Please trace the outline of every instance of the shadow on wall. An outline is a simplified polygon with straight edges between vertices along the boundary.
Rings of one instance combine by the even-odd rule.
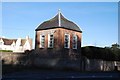
[[[52,57],[57,55],[55,54],[51,56],[48,54],[41,54],[39,53],[38,55],[38,53],[40,49],[35,49],[37,50],[25,51],[25,53],[20,53],[6,52],[0,53],[2,54],[2,58],[1,58],[2,60],[3,74],[10,72],[21,71],[21,70],[32,69],[32,70],[35,69],[52,69],[67,70],[80,70],[80,65],[79,60],[75,59],[76,60],[71,60],[70,58],[60,57]]]
[[[54,53],[54,54],[47,53],[49,54],[41,53],[40,54],[41,49],[38,49],[29,51],[25,51],[25,53],[20,53],[6,52],[0,53],[2,55],[1,60],[2,60],[3,74],[5,73],[19,71],[29,69],[33,69],[31,70],[38,69],[47,69],[52,70],[50,69],[59,70],[68,70],[72,71],[70,70],[79,71],[113,71],[114,69],[114,61],[106,61],[99,59],[89,59],[85,57],[83,57],[80,59],[79,57],[75,57],[75,59],[74,59],[70,57],[69,58],[69,54],[68,50],[64,50],[64,47],[62,50],[66,53],[62,53],[60,57],[58,54]],[[82,64],[81,62],[82,60]]]

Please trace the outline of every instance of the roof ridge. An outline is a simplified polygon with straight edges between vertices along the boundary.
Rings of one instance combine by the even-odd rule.
[[[61,26],[61,17],[60,13],[61,13],[59,8],[58,13],[58,22],[59,20],[58,24],[60,28]]]

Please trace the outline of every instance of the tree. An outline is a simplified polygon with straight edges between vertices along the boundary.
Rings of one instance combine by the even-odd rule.
[[[120,52],[119,45],[117,44],[113,44],[112,47],[107,47],[103,48],[99,47],[91,46],[82,47],[82,55],[88,57],[86,58],[95,59],[100,59],[113,61],[116,60],[120,60]]]
[[[119,49],[120,47],[120,45],[116,43],[117,44],[112,44],[112,47],[111,48],[115,49]]]
[[[120,58],[120,48],[119,50],[120,46],[120,45],[116,43],[117,44],[112,44],[111,51],[112,49],[112,52],[115,56],[115,60],[119,60]]]

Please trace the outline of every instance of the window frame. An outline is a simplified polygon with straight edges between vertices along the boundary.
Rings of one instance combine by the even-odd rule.
[[[77,41],[78,41],[78,38],[77,35],[73,35],[72,46],[73,49],[77,49]],[[75,40],[74,39],[75,38]],[[74,42],[74,41],[76,41]],[[75,47],[74,47],[75,46]]]
[[[70,47],[70,34],[67,34],[65,32],[64,37],[64,48],[65,48],[69,49]],[[68,36],[68,43],[67,41],[68,45],[67,43],[68,46],[66,48],[66,41],[65,40],[66,36],[65,38],[66,34]]]
[[[3,42],[0,42],[0,45],[3,45]]]
[[[45,35],[44,34],[40,34],[40,48],[44,48],[45,47]],[[42,45],[42,41],[43,39],[44,41],[43,47]],[[42,39],[42,36],[44,36],[44,38]]]
[[[54,46],[54,34],[48,34],[48,48],[53,48]],[[51,42],[50,44],[51,40],[51,35],[53,35],[52,39],[53,37],[52,42],[52,46],[50,46]]]

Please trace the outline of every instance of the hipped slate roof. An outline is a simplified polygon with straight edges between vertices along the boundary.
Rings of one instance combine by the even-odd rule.
[[[14,42],[12,41],[16,42],[18,40],[16,39],[8,39],[4,38],[0,38],[0,41],[2,39],[4,41],[4,45],[10,45]]]
[[[10,45],[14,42],[13,41],[16,43],[17,39],[13,39],[1,38],[0,36],[0,41],[2,39],[4,41],[4,45]],[[19,46],[23,46],[25,44],[26,40],[27,39],[21,39],[21,45]],[[29,38],[29,42],[32,47],[32,40],[33,39]]]
[[[36,30],[36,31],[41,30],[49,29],[56,28],[63,28],[77,31],[82,32],[78,26],[74,23],[73,22],[68,20],[65,18],[64,17],[60,12],[55,16],[55,17],[49,20],[44,22],[41,24],[40,24]]]

